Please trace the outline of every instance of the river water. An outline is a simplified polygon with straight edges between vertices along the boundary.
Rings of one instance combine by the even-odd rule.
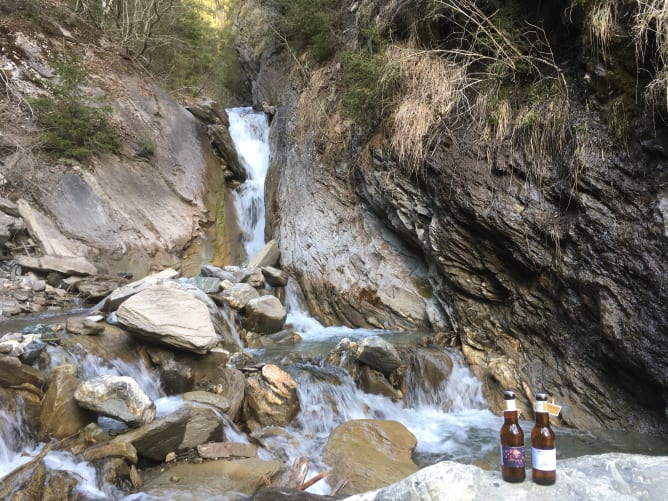
[[[277,345],[259,350],[251,350],[258,361],[279,363],[298,354],[300,363],[282,364],[298,383],[301,411],[287,431],[293,438],[266,438],[266,448],[260,450],[260,456],[269,460],[275,448],[293,460],[304,455],[310,459],[309,477],[327,469],[321,458],[323,448],[330,433],[340,424],[352,419],[394,419],[405,425],[418,439],[414,459],[420,467],[446,459],[476,464],[484,468],[496,469],[498,462],[498,433],[502,419],[490,412],[481,390],[480,382],[473,377],[456,348],[448,352],[453,364],[451,375],[433,387],[425,388],[418,383],[421,375],[409,370],[407,377],[411,384],[405,403],[361,392],[345,369],[323,363],[325,356],[343,338],[358,340],[372,335],[381,336],[395,344],[415,344],[422,333],[384,331],[322,325],[306,312],[290,283],[286,291],[287,323],[300,333],[302,340],[298,345]],[[244,247],[249,258],[264,246],[264,182],[269,162],[268,125],[265,115],[248,108],[229,109],[231,135],[250,177],[235,193],[235,203],[244,233]],[[74,363],[81,367],[84,379],[99,374],[131,375],[156,403],[158,416],[174,412],[182,403],[181,396],[164,397],[157,372],[146,369],[140,361],[103,360],[90,354],[70,352],[60,347],[49,347],[51,364]],[[668,439],[624,432],[589,433],[557,428],[557,446],[560,458],[615,451],[662,455],[668,455]],[[39,452],[45,445],[36,442],[23,422],[21,412],[15,418],[0,408],[0,479]],[[79,491],[92,499],[118,499],[124,496],[110,485],[100,484],[97,474],[90,464],[64,452],[49,452],[44,459],[48,468],[71,471],[79,480]],[[16,331],[27,325],[64,323],[64,317],[44,316],[18,319],[0,326],[0,333]],[[324,479],[308,489],[315,493],[328,493],[331,488]],[[249,437],[235,430],[226,429],[226,435],[236,441],[249,442]],[[121,425],[112,420],[100,418],[100,424],[109,429]],[[523,421],[525,435],[529,434],[532,423]],[[126,499],[144,499],[140,492]],[[432,364],[443,363],[436,357]]]

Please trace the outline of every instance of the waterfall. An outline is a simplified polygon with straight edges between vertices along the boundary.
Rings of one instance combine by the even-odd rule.
[[[265,211],[264,196],[264,184],[269,165],[269,127],[267,117],[265,113],[255,111],[249,107],[227,109],[230,124],[229,131],[240,161],[247,174],[247,180],[234,191],[234,201],[238,216],[238,221],[243,233],[244,248],[247,258],[251,257],[263,248],[264,244]]]

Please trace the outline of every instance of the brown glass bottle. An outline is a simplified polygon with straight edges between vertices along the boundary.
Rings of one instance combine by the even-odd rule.
[[[535,483],[543,485],[553,485],[556,481],[556,459],[555,436],[554,432],[550,426],[548,413],[544,406],[547,401],[547,394],[543,392],[536,393],[535,417],[535,425],[531,432],[532,472],[532,479]]]
[[[504,481],[511,482],[522,482],[526,477],[525,465],[524,433],[518,421],[518,414],[515,403],[515,393],[507,389],[504,393],[505,406],[504,415],[504,422],[500,430],[500,448],[502,477]]]

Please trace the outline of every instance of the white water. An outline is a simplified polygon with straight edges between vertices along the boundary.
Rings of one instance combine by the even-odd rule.
[[[240,226],[243,232],[244,246],[247,258],[251,257],[263,248],[264,244],[265,211],[264,196],[264,184],[269,165],[269,143],[268,138],[269,130],[267,117],[265,113],[257,112],[249,107],[227,109],[230,123],[229,131],[239,157],[240,162],[247,172],[247,180],[238,188],[234,191],[234,198]]]

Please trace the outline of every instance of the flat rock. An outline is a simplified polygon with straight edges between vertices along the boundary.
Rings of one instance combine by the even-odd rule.
[[[18,256],[16,260],[18,264],[26,268],[48,271],[54,271],[66,274],[83,275],[93,275],[97,274],[97,268],[85,258],[80,256],[56,255],[45,255],[40,257],[26,256]]]
[[[609,453],[557,461],[557,482],[551,486],[540,486],[530,481],[530,470],[526,481],[516,484],[505,483],[499,472],[483,470],[476,466],[447,461],[425,468],[394,484],[377,490],[347,497],[344,501],[386,501],[436,499],[461,499],[486,501],[492,499],[514,499],[518,500],[555,499],[562,501],[598,500],[615,501],[645,500],[650,501],[665,499],[668,491],[668,458],[616,453]]]
[[[257,456],[257,446],[248,443],[228,442],[213,442],[197,446],[197,450],[200,457],[208,459],[229,458],[241,458],[239,457],[250,458]]]

